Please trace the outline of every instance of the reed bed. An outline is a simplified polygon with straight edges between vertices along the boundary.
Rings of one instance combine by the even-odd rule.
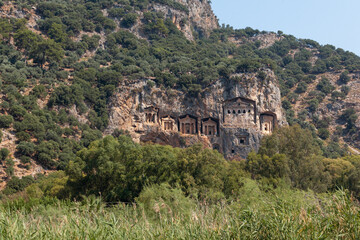
[[[226,201],[210,204],[203,202],[194,204],[193,209],[188,209],[191,214],[183,214],[172,209],[164,202],[158,202],[150,208],[145,208],[138,204],[107,204],[96,198],[89,198],[81,202],[61,201],[56,199],[34,200],[24,201],[20,199],[2,203],[0,215],[0,239],[360,239],[360,218],[358,202],[347,193],[339,190],[336,193],[318,196],[310,192],[290,191],[265,192],[255,196],[245,196],[233,201]]]

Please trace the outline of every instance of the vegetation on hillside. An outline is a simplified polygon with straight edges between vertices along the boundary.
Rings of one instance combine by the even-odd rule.
[[[14,128],[19,144],[17,154],[26,166],[31,158],[49,169],[63,169],[77,151],[99,137],[108,124],[107,102],[121,81],[131,79],[139,79],[155,76],[155,82],[158,86],[182,90],[193,97],[201,97],[202,89],[220,78],[229,81],[238,81],[231,75],[240,72],[253,72],[265,67],[270,67],[277,73],[282,89],[282,94],[290,100],[307,88],[307,84],[314,80],[315,74],[319,72],[318,64],[306,70],[302,65],[308,65],[310,56],[309,48],[315,48],[321,53],[318,61],[323,61],[329,66],[320,71],[330,71],[344,67],[351,71],[357,70],[360,60],[353,54],[319,45],[309,40],[300,40],[284,35],[282,40],[276,43],[270,48],[260,49],[256,41],[239,46],[227,40],[231,36],[242,38],[250,38],[262,33],[251,29],[235,30],[225,26],[213,32],[209,38],[199,38],[194,42],[188,41],[169,19],[156,12],[145,12],[142,21],[143,31],[148,39],[140,39],[127,30],[105,29],[107,25],[95,17],[100,14],[101,10],[118,3],[103,2],[83,4],[81,1],[74,7],[66,2],[42,2],[37,5],[36,11],[42,18],[39,24],[42,36],[30,31],[26,26],[26,19],[2,19],[0,33],[2,41],[0,47],[0,65],[3,99],[0,110],[2,114],[1,124],[3,128]],[[333,93],[333,88],[325,78],[319,84],[309,107],[310,111],[315,111],[320,100],[328,94],[333,94],[334,98],[341,98],[349,90],[344,89],[344,93]],[[287,112],[287,117],[290,124],[296,123],[315,132],[315,127],[300,117],[296,118],[289,102],[285,99],[283,105]],[[88,119],[88,124],[82,124],[75,118],[68,115],[68,109],[74,106],[78,114]],[[333,150],[327,157],[337,157],[345,155],[335,140],[330,146]],[[111,9],[127,9],[130,13],[144,9],[135,2],[125,3],[126,6]],[[329,138],[328,126],[320,127],[318,133],[323,140]],[[95,51],[95,56],[85,61],[80,60],[86,51]],[[338,134],[355,134],[355,125],[350,123],[346,131]],[[99,47],[100,33],[105,36],[104,48]],[[294,49],[301,49],[293,58],[286,54]],[[109,13],[110,18],[100,18],[114,24],[114,13]],[[70,20],[76,14],[82,20],[75,23]],[[91,22],[95,29],[84,29],[80,26],[88,26]],[[357,117],[353,114],[350,119],[353,124]],[[298,83],[295,93],[289,90]],[[314,123],[317,128],[319,119],[314,118]],[[80,41],[71,40],[75,36],[80,37]],[[341,81],[347,81],[346,71]],[[329,60],[334,60],[337,64],[329,64]],[[41,102],[46,103],[45,107],[38,106]],[[93,30],[99,34],[89,35]],[[12,45],[10,39],[14,39],[15,46]],[[104,28],[97,29],[96,24]]]
[[[155,76],[155,84],[163,88],[175,88],[183,91],[193,97],[201,97],[202,89],[221,78],[226,81],[239,81],[232,74],[243,72],[258,72],[259,77],[263,75],[262,68],[272,68],[278,76],[284,98],[283,104],[290,125],[298,123],[304,128],[308,128],[313,136],[317,135],[328,143],[314,139],[325,157],[335,159],[344,157],[348,151],[337,142],[343,134],[356,135],[356,113],[349,108],[339,119],[347,126],[344,130],[339,129],[330,139],[329,125],[330,119],[322,119],[313,115],[313,124],[306,121],[308,112],[298,114],[296,119],[291,102],[296,102],[297,95],[305,91],[309,83],[313,82],[317,74],[327,71],[339,71],[345,68],[339,80],[339,85],[349,81],[348,74],[359,69],[360,59],[353,54],[327,45],[322,46],[311,40],[300,40],[288,35],[278,34],[282,39],[268,48],[260,48],[260,42],[249,40],[264,33],[250,28],[236,30],[226,25],[214,31],[209,38],[198,38],[193,42],[188,41],[172,22],[159,12],[145,11],[150,3],[146,1],[102,1],[92,2],[76,1],[71,3],[66,1],[55,2],[49,1],[34,2],[18,1],[17,5],[29,9],[35,4],[37,13],[42,17],[38,24],[41,35],[33,31],[26,26],[27,19],[1,19],[0,70],[2,100],[1,107],[0,125],[4,131],[14,131],[17,141],[15,156],[20,159],[24,167],[28,168],[32,159],[48,169],[65,170],[70,162],[74,160],[77,152],[102,136],[102,131],[107,127],[108,121],[107,105],[109,98],[121,81],[151,77]],[[343,92],[334,92],[334,87],[324,76],[310,95],[314,97],[309,102],[309,112],[314,112],[322,99],[328,94],[335,98],[343,98],[349,90],[344,86]],[[140,21],[140,32],[144,33],[144,38],[139,38],[126,28],[134,24],[135,16],[140,10],[144,14],[135,21]],[[230,36],[237,39],[247,39],[244,44],[237,45],[229,40]],[[84,52],[94,52],[93,57],[83,61]],[[9,163],[9,175],[12,171],[12,160],[5,157],[5,163]],[[78,117],[68,114],[71,108],[77,113]],[[317,57],[315,65],[310,64],[311,58]],[[80,117],[87,119],[88,123],[79,122]],[[109,12],[108,18],[102,14],[105,9]],[[174,7],[170,0],[162,3]],[[100,46],[100,38],[104,38],[104,46]],[[123,28],[115,30],[117,23]],[[274,158],[272,154],[267,153],[269,158]],[[290,165],[288,171],[295,171]]]
[[[14,177],[14,162],[8,149],[0,149],[0,160],[8,176],[7,186],[2,193],[0,221],[2,235],[11,238],[27,238],[31,236],[41,238],[105,238],[112,236],[147,236],[151,238],[234,238],[240,235],[246,238],[358,238],[358,213],[360,157],[349,155],[348,149],[340,143],[340,137],[357,138],[357,113],[353,108],[345,109],[336,121],[340,126],[334,132],[330,125],[331,119],[314,114],[323,100],[341,101],[351,91],[346,84],[352,80],[350,76],[360,70],[360,57],[329,45],[322,46],[311,40],[298,39],[280,32],[275,35],[281,39],[268,48],[262,48],[260,42],[254,38],[268,34],[250,28],[235,30],[227,25],[215,30],[206,38],[194,32],[195,40],[190,42],[164,13],[151,11],[151,3],[159,3],[185,13],[189,10],[183,5],[171,0],[27,1],[11,1],[19,9],[28,9],[29,14],[23,18],[0,18],[0,122],[1,134],[16,138],[15,157],[21,160],[21,167],[29,169],[33,160],[48,170],[60,170],[45,176],[40,174],[21,178]],[[278,77],[289,127],[278,129],[273,135],[264,137],[258,153],[252,152],[245,161],[226,161],[220,153],[197,145],[184,149],[148,144],[137,144],[118,130],[111,136],[103,137],[102,133],[108,125],[107,107],[111,96],[122,81],[153,79],[150,83],[164,89],[177,89],[194,98],[201,98],[204,89],[216,81],[239,81],[234,75],[238,73],[255,72],[263,82],[267,80],[264,68],[271,68]],[[294,107],[299,97],[309,91],[307,109],[296,113]],[[32,14],[40,16],[36,30],[28,25]],[[322,73],[337,73],[339,77],[336,86]],[[241,45],[230,39],[243,40]],[[39,225],[40,218],[47,223]]]

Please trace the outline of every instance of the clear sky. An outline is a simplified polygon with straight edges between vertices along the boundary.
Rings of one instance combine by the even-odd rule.
[[[322,44],[330,44],[353,52],[360,56],[360,0],[212,0],[212,7],[221,24],[225,23],[230,25],[237,29],[241,28],[250,27],[261,30],[278,32],[276,31],[280,30],[287,34],[291,34],[298,38],[306,38],[314,40]]]

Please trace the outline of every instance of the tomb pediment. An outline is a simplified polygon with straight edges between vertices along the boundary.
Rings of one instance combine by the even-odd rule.
[[[169,115],[161,117],[161,124],[162,130],[167,131],[177,131],[177,127],[175,118],[174,118]]]
[[[144,109],[145,115],[145,123],[150,124],[157,124],[158,122],[158,118],[159,108],[158,108],[151,106],[149,107],[148,107]]]
[[[271,134],[274,130],[276,128],[277,120],[276,114],[272,112],[265,112],[260,114],[260,129],[262,133],[267,134]]]
[[[198,133],[197,118],[193,116],[189,115],[185,115],[180,117],[179,118],[179,131],[183,134],[196,134]]]
[[[211,136],[215,136],[219,134],[219,121],[217,119],[211,118],[204,118],[206,119],[202,119],[202,132],[204,135]]]

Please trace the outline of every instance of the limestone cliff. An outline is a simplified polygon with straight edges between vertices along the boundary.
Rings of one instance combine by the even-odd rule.
[[[140,38],[147,39],[148,37],[144,32],[143,26],[145,12],[154,12],[161,13],[165,19],[170,19],[175,25],[184,35],[188,40],[193,41],[195,38],[194,34],[203,37],[209,37],[211,32],[219,27],[218,19],[213,12],[211,6],[207,0],[173,0],[183,8],[177,8],[165,3],[167,1],[151,1],[145,10],[140,11],[140,10],[135,11],[139,18],[136,24],[135,24],[130,28],[128,30]],[[103,12],[104,16],[108,17],[108,9],[104,9]],[[121,27],[119,19],[115,18],[115,22]],[[117,4],[117,8],[123,8],[124,4]]]
[[[187,39],[192,40],[194,39],[193,33],[196,32],[202,36],[209,36],[210,32],[215,29],[219,27],[217,18],[214,14],[212,10],[210,5],[207,0],[175,0],[185,6],[188,10],[188,12],[177,10],[166,5],[156,3],[151,6],[149,10],[153,10],[157,12],[162,12],[166,18],[172,19],[173,23],[177,26],[178,29],[182,31]]]
[[[217,149],[225,155],[228,159],[238,157],[245,158],[250,151],[258,149],[261,137],[266,134],[270,134],[276,126],[287,124],[282,110],[280,92],[277,81],[274,74],[271,70],[265,69],[266,75],[265,79],[259,79],[256,74],[238,74],[230,80],[219,80],[202,91],[201,96],[197,97],[189,97],[182,92],[173,90],[162,90],[155,87],[151,88],[147,83],[148,80],[140,80],[123,84],[112,98],[110,106],[110,120],[107,132],[111,133],[116,128],[129,131],[133,139],[139,142],[153,142],[181,147],[200,142],[206,147]]]

